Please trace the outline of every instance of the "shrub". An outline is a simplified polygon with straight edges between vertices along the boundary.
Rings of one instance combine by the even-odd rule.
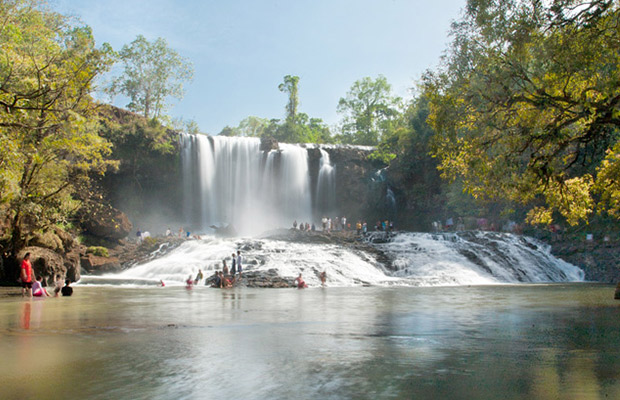
[[[102,246],[92,246],[87,248],[87,253],[90,253],[96,256],[107,257],[109,257],[109,253],[107,248]]]

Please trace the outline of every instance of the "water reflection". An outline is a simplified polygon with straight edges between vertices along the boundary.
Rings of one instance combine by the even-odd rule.
[[[38,397],[39,392],[24,383],[33,380],[66,388],[65,398],[203,398],[207,393],[209,398],[442,398],[620,398],[620,325],[611,287],[586,285],[556,286],[459,288],[337,288],[298,290],[209,289],[196,287],[190,294],[182,288],[131,290],[108,288],[82,288],[78,302],[52,298],[44,302],[0,302],[0,315],[16,318],[0,318],[0,351],[4,362],[0,364],[0,376],[7,377],[6,398]],[[11,321],[19,321],[19,329],[13,329]],[[38,366],[28,360],[42,359]]]

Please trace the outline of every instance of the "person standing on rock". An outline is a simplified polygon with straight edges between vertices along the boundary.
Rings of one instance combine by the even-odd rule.
[[[242,275],[242,257],[240,252],[238,249],[237,254],[237,268],[239,275],[239,279],[241,279]]]
[[[197,285],[203,278],[203,274],[200,268],[199,271],[194,281],[194,284]]]
[[[25,296],[28,292],[28,297],[32,297],[32,268],[30,260],[30,254],[31,253],[27,252],[24,257],[21,264],[21,269],[20,276],[22,284],[22,296]]]
[[[232,253],[232,261],[231,270],[230,272],[234,280],[237,270],[236,265],[237,265],[235,253]]]

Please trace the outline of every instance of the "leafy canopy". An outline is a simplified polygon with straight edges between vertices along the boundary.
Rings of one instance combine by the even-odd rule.
[[[572,225],[588,218],[598,204],[617,213],[620,209],[619,192],[618,142],[620,121],[620,10],[617,2],[609,0],[592,1],[556,0],[546,3],[535,0],[469,0],[463,18],[453,25],[451,47],[440,70],[426,73],[423,86],[430,100],[430,123],[437,133],[434,153],[440,159],[443,176],[453,179],[460,178],[468,192],[479,198],[506,199],[530,205],[529,221],[549,224],[557,211]]]
[[[343,117],[340,140],[345,143],[364,145],[377,145],[382,136],[390,130],[392,121],[400,115],[399,108],[401,99],[391,95],[391,86],[383,75],[379,75],[375,80],[367,77],[355,82],[345,97],[340,99],[337,110]]]
[[[90,96],[95,78],[108,69],[113,61],[111,48],[106,44],[97,50],[90,28],[78,25],[68,18],[47,10],[41,2],[24,0],[0,1],[0,210],[10,225],[2,240],[12,252],[18,250],[29,231],[46,229],[49,225],[64,221],[78,205],[73,195],[88,183],[88,173],[94,171],[103,172],[109,164],[103,157],[109,153],[109,144],[97,135],[98,124],[93,116],[94,104]]]
[[[127,106],[130,110],[140,113],[147,119],[154,118],[158,119],[166,109],[168,97],[180,99],[184,96],[183,83],[192,79],[193,75],[193,67],[191,63],[182,57],[174,50],[169,48],[165,39],[158,38],[153,42],[149,42],[143,35],[138,35],[135,40],[121,49],[119,56],[124,66],[124,71],[122,75],[114,79],[108,90],[111,95],[122,94],[129,98],[130,102]]]

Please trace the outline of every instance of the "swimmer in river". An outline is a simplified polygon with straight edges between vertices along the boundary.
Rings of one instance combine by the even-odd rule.
[[[306,283],[304,281],[302,277],[302,276],[301,272],[298,277],[295,279],[296,285],[297,283],[297,288],[300,289],[306,288],[308,287]]]
[[[324,271],[320,273],[320,278],[322,286],[325,286],[326,278],[326,271]]]
[[[32,292],[33,296],[38,297],[48,297],[50,296],[46,289],[42,285],[42,275],[41,277],[40,275],[36,277],[36,281],[34,283],[32,287]]]

